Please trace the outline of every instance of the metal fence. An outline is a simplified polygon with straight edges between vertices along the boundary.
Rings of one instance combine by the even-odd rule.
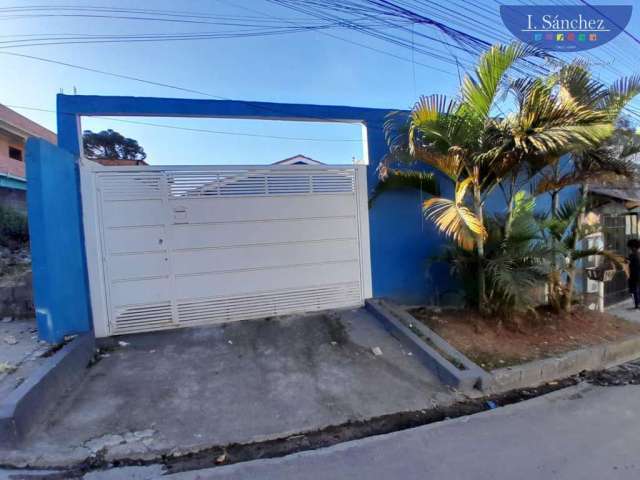
[[[602,222],[603,231],[604,235],[605,249],[614,251],[623,256],[627,256],[627,248],[626,244],[629,239],[638,237],[638,225],[637,214],[626,214],[624,215],[603,215]],[[604,290],[605,288],[604,298],[605,306],[607,306],[623,301],[629,298],[627,282],[627,278],[624,272],[618,270],[612,280],[605,283]]]

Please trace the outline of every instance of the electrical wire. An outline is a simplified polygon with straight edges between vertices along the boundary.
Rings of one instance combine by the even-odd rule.
[[[246,137],[251,137],[282,140],[299,141],[322,142],[336,142],[343,143],[362,142],[362,139],[349,139],[329,138],[307,137],[298,137],[258,134],[242,132],[214,130],[208,129],[185,127],[150,122],[131,120],[106,116],[92,116],[92,118],[97,118],[122,123],[170,129],[193,132]],[[33,107],[6,104],[5,106],[17,110],[23,110],[36,111],[56,114],[60,113],[64,115],[75,115],[74,113],[68,112],[57,112],[56,110]]]

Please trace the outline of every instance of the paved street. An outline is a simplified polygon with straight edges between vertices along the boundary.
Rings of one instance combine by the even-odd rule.
[[[149,479],[194,480],[287,479],[326,480],[365,478],[369,480],[387,479],[418,480],[534,480],[543,479],[576,480],[640,479],[640,386],[606,387],[582,385],[507,407],[432,425],[337,445],[331,448],[301,453],[281,458],[256,461],[164,476],[162,465],[155,465],[96,471],[85,475],[84,480]],[[48,477],[46,472],[0,471],[0,479],[21,478],[65,478],[60,476]]]
[[[636,479],[640,477],[640,386],[606,387],[585,386],[572,388],[516,405],[469,417],[339,445],[326,449],[293,455],[278,459],[264,460],[169,476],[174,480],[245,479],[291,479],[326,480],[365,478],[369,480],[384,479],[445,479],[502,480],[567,479],[595,480]]]

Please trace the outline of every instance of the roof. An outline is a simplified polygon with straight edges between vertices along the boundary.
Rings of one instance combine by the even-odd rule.
[[[0,127],[8,131],[13,134],[25,139],[32,136],[41,138],[55,144],[57,143],[57,137],[55,133],[24,116],[1,104],[0,105]]]
[[[619,188],[599,187],[591,186],[590,191],[597,194],[606,196],[622,200],[634,202],[640,202],[640,186],[636,186],[625,188]]]
[[[324,165],[324,163],[318,161],[304,155],[300,154],[287,158],[273,163],[273,165]]]

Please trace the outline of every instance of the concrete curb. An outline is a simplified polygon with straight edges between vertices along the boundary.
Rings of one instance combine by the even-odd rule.
[[[85,334],[77,337],[53,355],[0,403],[0,445],[12,447],[21,442],[33,427],[45,418],[55,404],[57,399],[82,379],[86,368],[95,353],[95,340],[92,334]]]
[[[568,352],[559,356],[535,361],[511,367],[507,367],[487,372],[458,351],[445,340],[402,308],[388,301],[376,299],[366,301],[366,308],[385,324],[386,328],[407,346],[417,352],[421,359],[439,378],[444,383],[463,390],[478,389],[487,394],[495,394],[517,389],[536,387],[545,383],[563,379],[585,371],[606,369],[640,358],[640,336]],[[464,365],[465,369],[461,370],[439,352],[442,352],[457,363]]]
[[[486,388],[486,383],[490,378],[487,373],[458,351],[427,327],[423,325],[408,313],[388,301],[377,299],[367,299],[365,305],[367,310],[380,320],[388,331],[408,348],[445,384],[463,390],[471,390],[475,388]],[[460,368],[445,357],[446,355],[464,368]],[[411,328],[418,330],[416,334]]]
[[[541,384],[569,377],[585,371],[607,369],[640,358],[640,335],[620,341],[569,352],[557,357],[539,360],[520,365],[498,369],[491,372],[492,383],[488,389],[488,393],[499,393],[515,389],[539,386]]]

